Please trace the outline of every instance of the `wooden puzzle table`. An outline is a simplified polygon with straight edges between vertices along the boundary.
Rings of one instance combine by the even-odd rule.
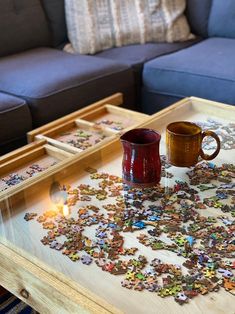
[[[124,191],[119,178],[121,174],[122,150],[118,135],[85,153],[80,153],[55,144],[46,137],[53,138],[57,132],[50,132],[39,139],[54,147],[70,154],[55,167],[47,171],[36,180],[30,180],[19,188],[3,195],[0,202],[0,284],[41,313],[168,313],[181,314],[218,313],[235,314],[234,299],[235,287],[228,292],[222,287],[216,292],[201,293],[180,306],[174,299],[180,290],[167,297],[162,285],[163,276],[167,280],[180,269],[185,277],[190,269],[185,266],[186,257],[178,253],[185,248],[185,235],[178,236],[168,228],[181,227],[181,222],[172,223],[173,217],[177,221],[183,207],[190,203],[196,213],[203,217],[207,230],[214,224],[232,229],[234,222],[231,212],[221,212],[222,206],[233,206],[235,189],[235,179],[232,175],[231,164],[235,165],[235,142],[230,139],[235,137],[235,107],[191,97],[185,99],[150,117],[139,122],[137,126],[155,129],[162,134],[160,153],[165,156],[165,128],[168,123],[179,120],[186,120],[198,123],[204,128],[214,129],[222,139],[222,149],[216,159],[206,166],[207,173],[216,168],[220,173],[220,181],[214,179],[205,183],[201,175],[195,185],[189,185],[193,169],[171,167],[166,164],[163,157],[163,174],[160,185],[156,190],[160,196],[152,200],[142,197],[140,192]],[[138,213],[138,208],[143,209],[144,213],[151,209],[159,211],[162,197],[166,206],[160,218],[148,213],[145,219],[131,221],[123,219],[124,203]],[[143,289],[143,282],[151,279],[152,267],[160,261],[169,268],[165,274],[154,273],[161,288],[153,292]],[[211,199],[219,188],[226,190],[226,184],[231,184],[227,190],[232,191],[226,199],[216,200]],[[110,267],[115,263],[119,268],[115,253],[128,268],[126,272],[119,269],[115,273]],[[197,197],[189,201],[188,197],[191,192],[185,192],[179,187],[185,184],[196,191]],[[227,248],[225,259],[234,263],[234,251]],[[209,141],[204,144],[205,149],[210,153],[214,143]],[[155,236],[146,231],[162,229],[163,233]],[[209,280],[212,276],[208,264],[205,275]],[[221,171],[222,164],[230,164],[230,170]],[[220,272],[217,277],[221,287],[224,278]],[[194,244],[197,248],[200,255],[200,244],[198,238]],[[189,222],[184,225],[185,230],[194,227]],[[56,242],[48,241],[48,232]],[[151,237],[146,246],[145,236]],[[234,237],[232,242],[229,234],[230,246],[234,245]],[[137,196],[137,201],[132,199],[133,195]],[[109,245],[105,245],[104,238],[108,241]],[[201,208],[197,208],[197,203],[201,203]],[[136,289],[132,286],[134,280],[136,284]],[[159,222],[164,216],[165,222]],[[199,230],[195,229],[195,237]],[[179,190],[173,191],[178,186]],[[155,241],[153,246],[151,239]]]

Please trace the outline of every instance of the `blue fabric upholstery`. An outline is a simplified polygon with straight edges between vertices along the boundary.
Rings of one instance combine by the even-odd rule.
[[[145,90],[156,94],[167,95],[180,98],[188,96],[196,96],[223,102],[231,104],[235,104],[235,71],[234,62],[235,40],[223,38],[209,38],[193,46],[169,55],[160,57],[146,63],[143,72],[143,83]],[[148,106],[155,106],[154,102]]]
[[[139,103],[141,99],[142,72],[144,63],[157,57],[171,53],[190,46],[198,42],[199,40],[197,37],[197,39],[184,42],[172,43],[149,43],[141,45],[131,45],[105,50],[95,55],[106,59],[112,60],[125,65],[130,66],[133,70],[135,82],[136,89],[136,105],[139,110]]]
[[[51,46],[51,36],[45,14],[41,5],[40,0],[2,0],[0,3],[0,57],[15,53],[24,51],[28,49],[44,46]]]
[[[26,133],[32,129],[32,121],[30,111],[26,103],[23,99],[6,94],[0,92],[0,147],[10,142],[24,137]]]
[[[197,40],[192,40],[183,42],[171,43],[155,43],[139,44],[131,45],[115,48],[108,49],[96,54],[96,56],[103,58],[108,59],[114,60],[123,64],[127,64],[129,66],[134,67],[132,68],[142,67],[144,63],[159,56],[171,53],[190,46],[197,42],[198,42],[198,38]]]
[[[181,97],[177,97],[168,95],[159,94],[153,91],[150,91],[144,88],[142,88],[142,94],[141,111],[142,111],[147,114],[153,114],[167,107],[168,106],[173,104],[181,99]]]
[[[208,20],[210,13],[211,6],[212,0],[187,0],[187,2],[186,15],[191,28],[192,33],[196,35],[204,37],[208,37]],[[217,1],[221,1],[224,5],[224,1],[219,0]]]
[[[208,28],[208,33],[210,37],[220,37],[235,38],[235,1],[233,0],[228,0],[224,1],[218,0],[213,0],[209,21]]]
[[[108,96],[117,92],[123,92],[125,104],[130,106],[135,103],[134,95],[134,83],[133,74],[131,70],[128,66],[109,60],[92,56],[78,55],[73,55],[56,49],[46,48],[37,48],[21,53],[0,59],[0,85],[2,90],[9,94],[15,95],[25,100],[29,106],[33,120],[33,126],[37,126],[48,122],[79,109],[93,102]]]
[[[68,43],[67,30],[66,22],[65,18],[64,1],[65,0],[41,0],[41,2],[46,13],[46,15],[48,19],[50,28],[52,32],[53,42],[53,46],[56,47],[64,46],[67,41]]]

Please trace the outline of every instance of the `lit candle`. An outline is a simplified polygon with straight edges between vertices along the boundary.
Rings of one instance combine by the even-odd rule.
[[[67,204],[66,203],[63,207],[63,214],[65,217],[69,215],[69,208]]]

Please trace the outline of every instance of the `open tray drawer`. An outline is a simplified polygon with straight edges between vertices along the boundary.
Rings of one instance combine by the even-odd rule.
[[[41,134],[36,136],[37,139],[45,139],[49,143],[59,148],[74,154],[81,153],[94,148],[94,147],[98,147],[108,141],[112,140],[115,136],[115,132],[107,128],[102,127],[90,122],[80,119],[76,119],[76,120],[63,124]]]
[[[119,136],[119,134],[137,126],[145,121],[149,116],[111,105],[105,105],[100,108],[93,111],[78,118],[55,127],[48,130],[43,133],[36,136],[37,139],[45,139],[49,143],[64,150],[75,154],[89,151],[102,146],[104,143],[112,140]]]
[[[57,168],[60,163],[73,155],[50,145],[44,140],[42,140],[25,146],[10,153],[0,158],[0,198],[8,195],[22,189],[26,186],[29,185],[45,174],[46,172]]]
[[[128,110],[124,108],[120,108],[116,110],[112,107],[118,107],[123,104],[123,96],[121,93],[117,93],[111,96],[94,103],[74,112],[56,120],[49,123],[31,131],[27,133],[27,137],[29,143],[35,140],[36,136],[40,135],[44,135],[49,131],[51,131],[62,125],[64,126],[68,123],[73,122],[76,120],[84,117],[84,119],[89,118],[89,113],[96,113],[102,114],[99,116],[105,115],[109,111],[116,112],[115,116],[119,121],[128,116],[133,116],[132,119],[129,119],[129,123],[125,123],[126,126],[130,126],[134,127],[135,125],[149,117],[148,115]],[[106,105],[110,105],[106,108],[105,108]],[[109,107],[111,109],[106,109]]]
[[[80,154],[84,152],[88,152],[103,145],[106,142],[111,141],[121,133],[136,127],[150,117],[148,115],[123,108],[119,107],[122,102],[122,94],[116,94],[99,102],[86,107],[62,118],[52,122],[38,129],[32,131],[28,133],[28,140],[31,141],[35,139],[44,139],[49,143],[54,146],[74,154]]]
[[[79,262],[73,262],[59,251],[51,248],[47,245],[43,246],[40,241],[47,233],[41,222],[34,220],[27,223],[24,219],[26,213],[35,213],[38,218],[48,211],[57,210],[51,191],[54,183],[58,182],[69,191],[69,203],[70,217],[78,219],[78,213],[85,216],[84,208],[90,204],[92,211],[95,206],[94,215],[105,215],[100,217],[116,217],[110,205],[116,205],[124,195],[122,188],[118,190],[122,193],[119,199],[109,195],[111,188],[109,180],[117,180],[116,176],[121,177],[122,148],[119,140],[115,139],[90,153],[83,156],[75,155],[58,170],[43,178],[35,184],[27,187],[21,193],[17,193],[6,201],[1,203],[3,227],[0,231],[0,241],[21,255],[62,282],[68,284],[68,290],[73,288],[84,302],[92,297],[86,291],[91,291],[96,303],[109,310],[108,303],[125,313],[156,313],[156,308],[163,309],[162,313],[177,313],[186,314],[190,312],[194,314],[205,313],[220,313],[222,308],[226,308],[227,313],[234,313],[234,296],[221,288],[219,292],[193,298],[187,305],[181,307],[175,303],[173,297],[161,298],[157,294],[146,291],[139,292],[132,290],[125,289],[120,285],[125,275],[113,276],[97,267],[94,263],[88,267]],[[194,121],[206,124],[214,125],[217,131],[225,127],[234,133],[234,118],[235,108],[233,107],[192,98],[184,100],[153,116],[151,120],[141,126],[151,128],[159,131],[162,135],[161,144],[161,154],[165,154],[165,141],[164,134],[166,125],[170,122],[178,120],[185,120]],[[133,258],[140,254],[147,257],[148,262],[156,258],[168,263],[181,266],[185,261],[184,257],[173,252],[162,249],[154,251],[138,242],[137,235],[146,232],[146,228],[133,232],[122,232],[126,248],[138,248],[138,252]],[[189,183],[188,168],[171,167],[166,169],[174,177],[162,176],[161,185],[167,195],[177,180]],[[224,163],[234,163],[235,157],[235,149],[225,146],[213,162],[219,166]],[[208,207],[202,210],[196,209],[201,216],[207,217],[211,216],[218,217],[223,214],[220,208]],[[86,236],[94,241],[97,224],[94,226],[86,225],[84,231]],[[200,191],[198,187],[193,186],[200,199],[211,197],[216,190]],[[81,190],[85,193],[87,188],[90,193],[90,200],[81,198]],[[148,200],[146,206],[162,200],[160,196],[158,200]],[[102,189],[109,190],[105,199],[100,191]],[[152,221],[152,227],[157,226],[157,222]],[[93,172],[95,168],[98,172],[98,176]],[[115,185],[120,185],[120,181],[116,181]],[[231,197],[227,200],[221,202],[230,202]],[[130,194],[130,202],[134,200]],[[93,194],[93,187],[97,192]]]
[[[123,132],[132,128],[137,127],[141,123],[145,122],[150,116],[138,112],[107,104],[102,107],[95,110],[89,112],[81,116],[81,120],[82,119],[89,121],[103,127],[111,130],[116,133]]]

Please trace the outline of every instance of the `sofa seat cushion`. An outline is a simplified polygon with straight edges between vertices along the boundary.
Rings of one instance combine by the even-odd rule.
[[[68,53],[54,49],[46,48],[38,48],[27,52],[7,57],[0,59],[0,89],[8,93],[20,96],[26,100],[30,108],[32,114],[34,126],[41,125],[78,109],[92,102],[117,92],[121,92],[130,96],[133,85],[133,74],[130,68],[126,66],[113,61],[95,57],[68,54]]]
[[[136,89],[136,97],[138,101],[140,101],[140,97],[142,81],[142,72],[144,63],[148,61],[163,55],[171,53],[183,49],[192,45],[196,43],[201,40],[198,37],[197,39],[178,43],[149,43],[141,45],[132,45],[116,48],[109,49],[95,55],[106,59],[114,60],[121,63],[132,67],[134,73]]]
[[[235,67],[233,66],[234,60],[235,40],[222,38],[209,38],[193,46],[169,55],[160,57],[146,63],[144,67],[143,76],[143,83],[145,91],[162,95],[168,95],[181,98],[188,96],[195,96],[231,104],[235,104]]]
[[[30,111],[25,101],[19,98],[9,95],[0,92],[0,124],[1,128],[0,137],[0,146],[1,146],[15,140],[25,137],[27,132],[32,129],[32,121]]]
[[[103,58],[114,60],[130,66],[134,68],[138,69],[143,67],[144,63],[157,57],[177,51],[190,46],[194,44],[200,40],[195,38],[195,40],[191,40],[183,42],[171,43],[152,43],[132,45],[121,47],[116,48],[112,48],[96,54],[96,56]]]

